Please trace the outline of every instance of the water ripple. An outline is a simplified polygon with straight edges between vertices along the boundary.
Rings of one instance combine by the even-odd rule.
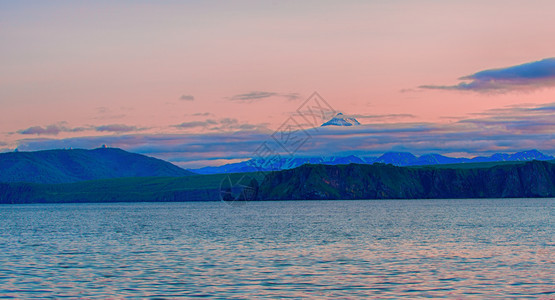
[[[553,221],[555,199],[506,199],[502,200],[438,200],[254,202],[242,207],[230,207],[221,203],[62,204],[50,205],[9,205],[0,207],[0,272],[0,298],[186,298],[250,299],[255,298],[322,298],[345,299],[368,297],[389,299],[426,297],[437,298],[554,298]]]

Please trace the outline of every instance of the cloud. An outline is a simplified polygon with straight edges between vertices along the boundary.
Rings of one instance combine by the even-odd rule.
[[[229,98],[232,100],[248,101],[251,100],[258,100],[275,96],[279,95],[277,93],[271,92],[254,91],[248,93],[235,95]]]
[[[219,124],[215,121],[213,120],[208,120],[204,121],[196,121],[186,122],[176,125],[174,125],[174,127],[184,129],[197,128],[202,127],[200,128],[205,128],[211,125],[214,125]]]
[[[510,107],[499,109],[491,109],[481,113],[475,114],[477,118],[464,119],[457,122],[460,124],[472,124],[479,127],[486,128],[491,131],[507,131],[516,134],[548,134],[555,135],[555,103],[551,103],[535,107]]]
[[[300,95],[297,93],[279,93],[275,92],[257,91],[252,91],[252,92],[241,94],[235,95],[231,97],[229,97],[230,100],[239,101],[254,101],[261,100],[266,98],[275,97],[280,97],[285,98],[288,100],[296,100],[300,98]]]
[[[48,125],[44,127],[40,126],[33,126],[26,129],[20,130],[16,132],[24,135],[57,135],[61,132],[78,132],[86,130],[86,128],[82,127],[73,128],[69,128],[64,125],[67,122],[63,122],[56,124]]]
[[[112,124],[108,125],[105,125],[94,127],[95,130],[101,132],[110,132],[121,133],[135,131],[142,130],[135,126],[131,126],[122,124]]]
[[[103,115],[94,117],[95,120],[110,120],[121,119],[127,116],[124,114],[115,114],[113,115]]]
[[[490,155],[496,152],[513,152],[532,149],[537,149],[549,155],[555,154],[555,118],[554,103],[523,107],[510,107],[489,110],[465,119],[448,123],[418,123],[414,122],[378,123],[353,127],[321,128],[317,130],[307,130],[311,137],[294,155],[298,157],[307,156],[355,155],[374,156],[389,151],[409,151],[419,155],[427,153],[467,153],[467,156]],[[281,156],[289,156],[272,137],[272,132],[259,130],[260,124],[244,124],[234,119],[225,119],[185,123],[184,127],[207,126],[209,132],[197,133],[163,134],[129,134],[59,139],[48,139],[42,138],[26,139],[18,141],[18,148],[23,151],[59,148],[96,148],[103,144],[151,156],[189,166],[202,166],[199,162],[210,160],[248,159],[255,156],[255,152],[265,142]],[[217,130],[213,128],[227,128],[234,130]]]
[[[194,101],[195,99],[196,98],[192,95],[182,94],[184,95],[181,95],[179,99],[181,100],[188,101]]]
[[[370,119],[374,120],[391,119],[409,118],[413,118],[417,117],[412,114],[391,114],[371,115],[364,115],[356,114],[354,115],[349,115],[349,117],[353,117],[357,119]]]
[[[111,124],[107,125],[95,126],[87,125],[87,126],[71,128],[65,125],[68,123],[64,121],[57,124],[53,124],[45,126],[34,126],[24,129],[17,131],[17,133],[24,135],[48,135],[55,136],[61,133],[70,133],[87,131],[108,132],[125,133],[133,131],[140,131],[146,128],[139,128],[135,126],[131,126],[122,124]]]
[[[193,134],[135,134],[100,136],[66,138],[62,139],[52,139],[40,138],[19,140],[18,146],[21,151],[29,151],[66,148],[79,148],[90,149],[99,147],[103,144],[124,149],[133,152],[140,153],[170,161],[176,161],[191,162],[210,159],[228,159],[249,158],[262,140],[269,137],[268,133],[257,133],[250,131],[249,132],[221,133]]]
[[[268,130],[266,123],[258,124],[240,123],[237,119],[233,118],[223,118],[218,120],[208,119],[204,121],[194,121],[186,122],[172,126],[181,129],[191,129],[195,128],[215,132],[245,131],[250,131],[259,130],[261,131]]]
[[[555,103],[552,103],[544,106],[532,108],[529,110],[536,111],[546,111],[555,113]]]
[[[283,93],[285,94],[281,94],[280,96],[292,101],[295,100],[296,100],[300,98],[300,95],[297,93]]]
[[[207,112],[203,113],[195,113],[191,115],[194,116],[206,116],[204,117],[208,116],[212,116],[214,114]]]
[[[94,119],[99,120],[119,119],[123,118],[127,115],[123,114],[117,114],[113,112],[107,107],[98,107],[97,106],[96,111],[98,115],[94,117]]]
[[[110,110],[106,107],[98,107],[96,108],[97,112],[97,113],[102,114],[108,113],[109,111]]]
[[[47,135],[55,135],[59,134],[62,130],[59,126],[55,125],[50,125],[45,127],[37,126],[33,126],[29,128],[22,130],[18,131],[18,133],[22,134],[26,134]]]
[[[484,93],[504,93],[514,91],[527,91],[555,86],[555,58],[547,58],[542,60],[523,64],[504,68],[484,70],[477,73],[459,78],[459,80],[468,81],[462,82],[456,85],[423,85],[418,88],[425,89],[453,90],[466,91],[472,91]]]

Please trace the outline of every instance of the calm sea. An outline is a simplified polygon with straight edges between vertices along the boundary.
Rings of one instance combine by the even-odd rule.
[[[0,298],[59,298],[63,297],[96,298],[178,298],[182,297],[237,298],[331,298],[335,299],[367,297],[380,298],[420,297],[449,298],[540,298],[551,299],[555,297],[554,231],[555,199],[498,199],[494,200],[407,200],[253,202],[237,207],[220,202],[10,205],[0,206]]]

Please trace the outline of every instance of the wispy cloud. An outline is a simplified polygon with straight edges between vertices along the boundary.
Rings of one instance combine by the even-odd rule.
[[[123,124],[111,124],[109,125],[104,125],[98,126],[93,129],[97,130],[95,131],[104,132],[125,133],[126,132],[138,131],[142,129],[135,127],[137,126],[131,126]]]
[[[348,115],[357,119],[366,119],[375,120],[394,119],[410,118],[414,118],[416,117],[412,114],[390,114],[370,115],[366,115],[357,114],[353,115]]]
[[[542,60],[504,68],[484,70],[477,73],[459,78],[459,80],[467,81],[454,85],[423,85],[419,88],[426,89],[453,90],[466,91],[472,91],[484,93],[504,93],[512,91],[526,91],[555,86],[555,58],[547,58]]]
[[[300,98],[300,95],[297,93],[282,93],[262,91],[253,91],[248,93],[240,94],[229,97],[230,100],[239,101],[255,101],[264,99],[272,97],[279,97],[284,98],[288,100],[296,100]]]
[[[280,95],[280,96],[286,98],[288,100],[292,100],[290,101],[296,100],[300,98],[300,94],[296,93],[283,93],[281,94]]]
[[[53,124],[42,127],[43,126],[33,126],[26,129],[20,130],[17,133],[25,135],[57,135],[62,132],[76,132],[85,131],[86,129],[85,127],[69,128],[65,126],[65,122],[62,122],[58,124]]]
[[[196,98],[192,95],[186,94],[182,94],[184,95],[181,95],[179,99],[181,100],[188,101],[194,101],[195,99]]]
[[[204,121],[198,121],[184,122],[180,124],[176,125],[174,125],[174,127],[184,129],[197,128],[202,127],[200,128],[205,128],[209,126],[218,124],[216,121],[212,120],[208,120]]]
[[[237,119],[233,118],[223,118],[218,120],[209,119],[202,121],[194,121],[186,122],[172,126],[181,129],[203,129],[207,131],[218,132],[241,131],[264,130],[268,130],[267,125],[269,124],[258,124],[240,123]]]
[[[202,116],[206,117],[208,116],[212,116],[213,114],[209,112],[204,112],[206,113],[195,113],[191,115],[194,116]]]
[[[459,124],[472,124],[483,128],[487,128],[491,131],[505,131],[517,134],[548,134],[555,135],[555,103],[551,103],[536,107],[510,107],[498,109],[493,109],[487,110],[481,113],[474,114],[477,118],[470,118],[458,121]]]
[[[55,135],[59,134],[62,130],[62,128],[57,125],[50,125],[45,127],[37,126],[33,126],[23,130],[18,131],[18,133],[28,135],[26,134],[32,135],[30,134],[39,135]]]
[[[94,119],[99,120],[119,119],[123,118],[127,115],[120,113],[114,113],[110,108],[106,107],[98,107],[97,106],[96,111],[98,115],[94,117]]]
[[[254,100],[258,100],[266,98],[273,97],[278,95],[277,93],[271,92],[254,91],[248,93],[240,94],[230,97],[230,100],[250,101]]]
[[[268,130],[267,125],[269,125],[264,123],[260,124],[240,123],[237,119],[231,118],[224,118],[219,120],[219,126],[212,128],[213,130],[222,131],[261,131]]]
[[[110,110],[106,107],[97,107],[96,109],[97,113],[102,114],[110,112],[108,111]]]
[[[89,125],[81,127],[76,127],[72,128],[67,126],[65,122],[61,122],[57,124],[53,124],[45,126],[34,126],[24,129],[15,132],[24,135],[46,135],[55,136],[61,133],[69,133],[89,131],[122,133],[125,133],[144,130],[146,128],[140,128],[133,126],[122,124],[110,124],[106,125],[94,126]]]
[[[544,106],[532,108],[529,109],[532,111],[542,111],[551,112],[555,113],[555,103],[554,103]]]

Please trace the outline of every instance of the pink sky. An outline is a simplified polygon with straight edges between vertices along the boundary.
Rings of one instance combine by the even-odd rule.
[[[536,107],[555,102],[555,89],[550,81],[538,88],[498,93],[417,88],[423,85],[454,86],[460,82],[458,78],[489,69],[508,67],[555,57],[555,1],[302,1],[240,1],[234,2],[196,1],[168,1],[162,4],[139,1],[90,1],[82,4],[69,1],[0,2],[0,150],[9,151],[23,144],[30,138],[64,139],[69,137],[108,136],[127,134],[149,135],[156,134],[210,133],[212,129],[203,127],[177,128],[177,124],[196,121],[236,119],[238,124],[249,124],[274,130],[313,92],[317,91],[337,110],[347,114],[368,115],[411,114],[411,116],[358,120],[362,123],[428,122],[444,124],[491,110],[517,106]],[[37,126],[46,128],[50,125],[67,128],[58,133],[22,134],[23,130]],[[272,97],[249,101],[234,100],[239,95],[253,92],[275,93]],[[128,130],[98,131],[102,125],[125,125]],[[553,137],[553,130],[544,130],[540,139]],[[545,150],[552,155],[555,149],[543,142]],[[458,152],[474,153],[478,150],[462,149]],[[295,100],[283,95],[297,95]]]

